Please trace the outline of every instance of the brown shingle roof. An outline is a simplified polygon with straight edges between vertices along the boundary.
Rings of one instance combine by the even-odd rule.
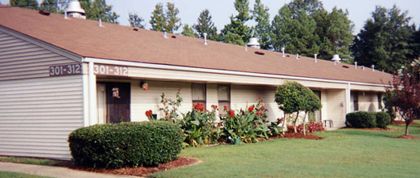
[[[312,58],[301,57],[298,61],[293,54],[288,57],[282,57],[280,53],[261,50],[265,55],[255,54],[255,49],[249,48],[246,52],[245,47],[210,41],[206,47],[201,39],[179,36],[173,37],[168,33],[168,39],[163,38],[163,33],[146,30],[135,31],[129,27],[104,23],[104,27],[99,27],[98,22],[89,20],[69,19],[65,20],[62,15],[53,14],[49,16],[41,15],[36,11],[18,8],[2,7],[0,11],[0,25],[69,51],[84,57],[98,58],[149,63],[215,69],[293,76],[316,78],[380,84],[387,84],[393,77],[389,74],[378,71],[355,69],[353,65],[342,64],[334,65],[332,61],[319,60],[316,64]]]

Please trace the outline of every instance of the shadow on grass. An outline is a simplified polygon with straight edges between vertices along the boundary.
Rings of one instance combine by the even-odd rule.
[[[338,131],[340,134],[358,136],[377,137],[393,138],[397,138],[399,136],[396,132],[388,130],[373,130],[361,129],[347,128],[343,128]]]

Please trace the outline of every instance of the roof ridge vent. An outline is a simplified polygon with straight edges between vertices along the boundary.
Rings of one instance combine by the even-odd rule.
[[[163,32],[163,37],[166,39],[168,39],[168,36],[166,31]]]
[[[334,54],[332,59],[330,60],[334,61],[335,65],[338,63],[340,63],[341,59],[339,55],[340,54]]]
[[[314,54],[314,62],[317,63],[318,61],[317,57],[318,55],[319,54]]]
[[[375,65],[372,64],[371,67],[373,72],[374,70],[375,72]]]
[[[355,69],[359,68],[358,67],[358,63],[356,62],[354,62]]]

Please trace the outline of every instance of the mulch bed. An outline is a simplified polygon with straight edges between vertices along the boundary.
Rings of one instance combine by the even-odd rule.
[[[183,157],[181,157],[176,160],[166,163],[158,165],[160,166],[154,167],[145,167],[127,168],[107,169],[82,168],[80,167],[73,167],[71,168],[85,171],[101,173],[110,174],[124,175],[139,176],[146,176],[153,173],[166,170],[182,167],[192,165],[199,163],[200,163],[200,161],[196,159]]]
[[[320,140],[324,138],[322,137],[308,133],[309,134],[305,135],[302,133],[285,133],[284,135],[280,135],[272,137],[273,138],[279,138],[296,139],[303,139],[316,140]]]

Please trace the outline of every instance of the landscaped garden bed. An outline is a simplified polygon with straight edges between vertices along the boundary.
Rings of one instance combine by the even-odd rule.
[[[146,167],[128,167],[109,169],[103,169],[105,168],[100,169],[81,167],[77,167],[73,166],[70,168],[74,169],[92,172],[121,175],[142,176],[147,176],[156,172],[162,171],[189,166],[191,166],[200,163],[200,161],[199,160],[194,158],[181,157],[177,159],[166,163],[159,164],[158,166]]]

